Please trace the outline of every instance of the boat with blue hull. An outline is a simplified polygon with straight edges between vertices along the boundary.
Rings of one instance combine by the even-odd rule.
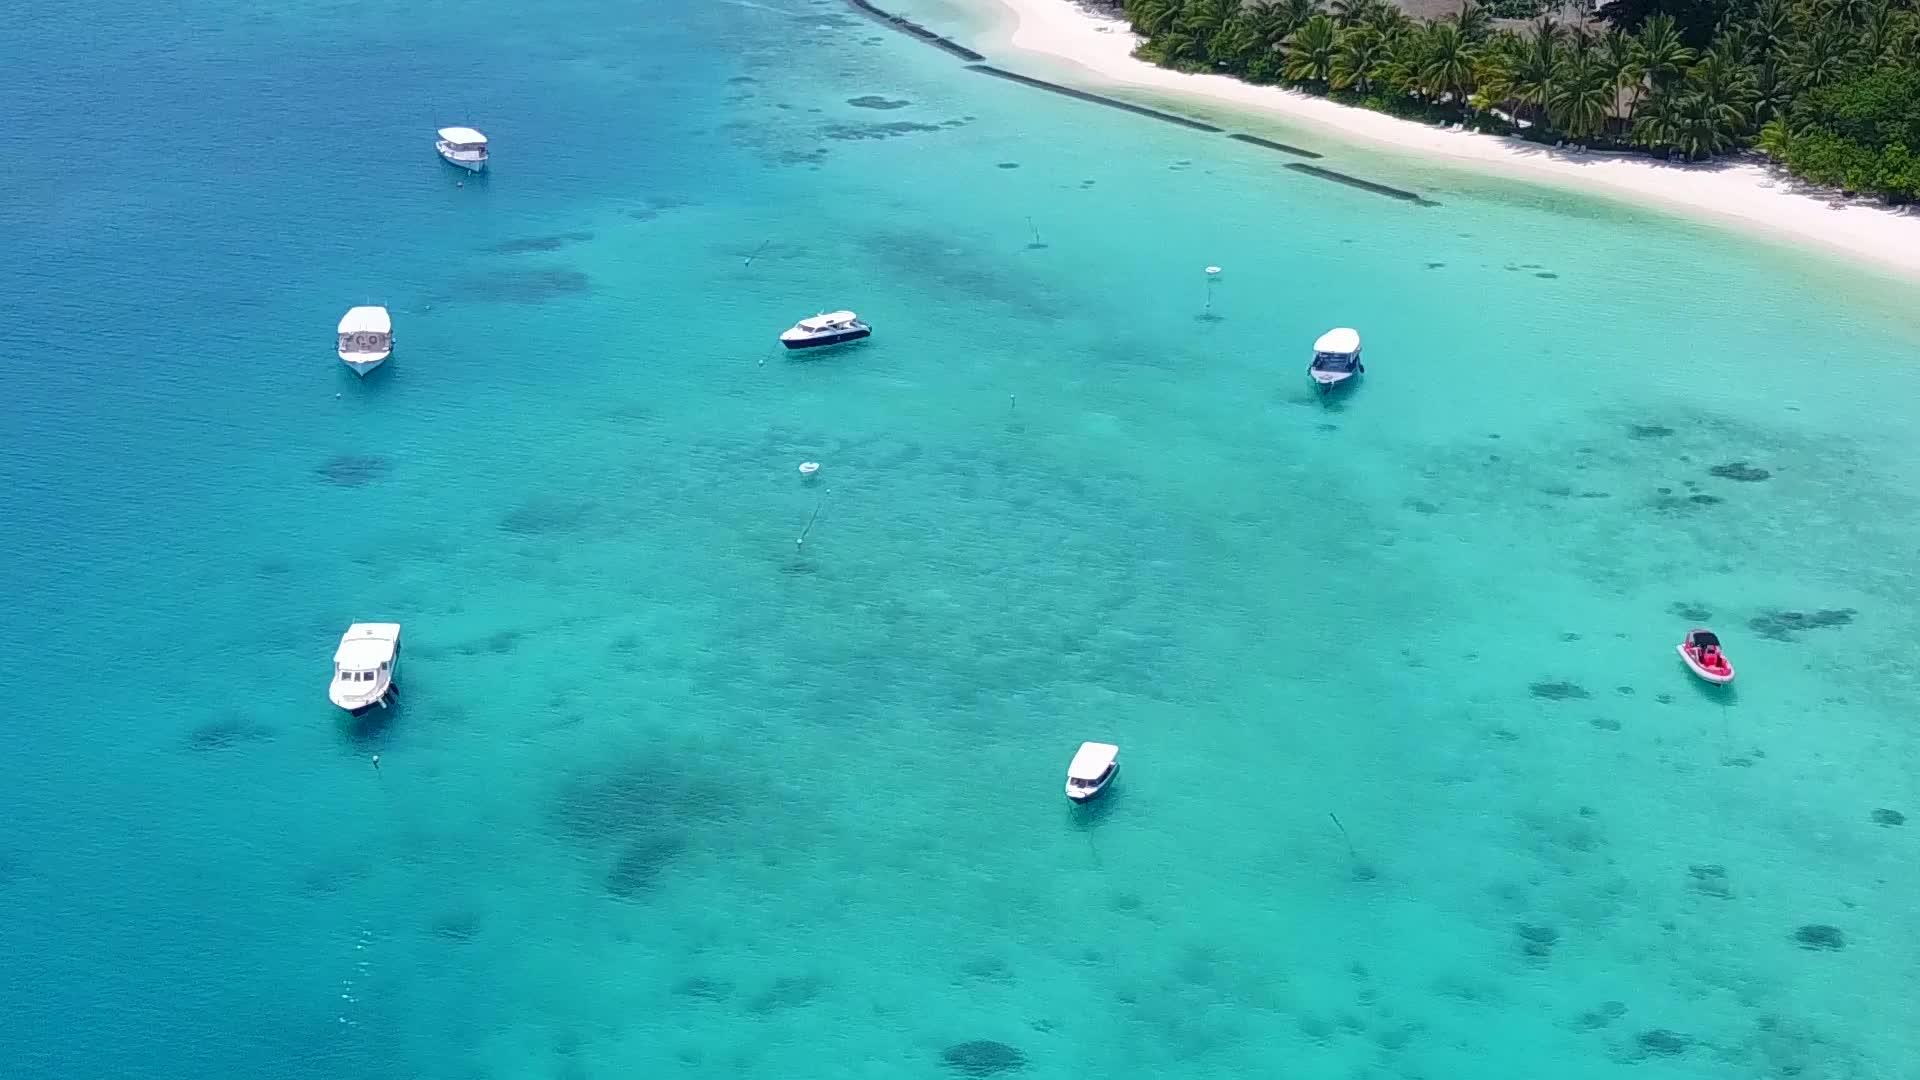
[[[789,350],[816,348],[842,344],[867,338],[873,333],[870,325],[863,321],[852,311],[842,310],[820,314],[800,321],[780,335],[780,341]]]

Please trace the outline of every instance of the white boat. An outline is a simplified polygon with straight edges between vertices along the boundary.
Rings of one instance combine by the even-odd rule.
[[[481,172],[486,168],[488,159],[488,140],[484,134],[470,127],[458,126],[439,129],[437,134],[436,149],[441,157],[449,163],[472,172]]]
[[[1117,772],[1117,745],[1085,741],[1080,747],[1070,764],[1065,789],[1068,798],[1076,802],[1084,802],[1100,794],[1111,782]]]
[[[334,659],[334,669],[329,695],[333,704],[355,716],[362,715],[376,705],[387,707],[398,696],[395,681],[400,653],[400,625],[396,623],[355,623],[343,634]]]
[[[871,327],[851,311],[842,310],[820,314],[800,321],[780,335],[780,342],[790,350],[835,345],[868,337],[872,332]]]
[[[358,306],[348,310],[337,326],[337,349],[339,357],[358,375],[363,377],[386,360],[392,352],[392,327],[388,310],[379,306]]]
[[[1361,340],[1357,331],[1350,328],[1336,328],[1325,333],[1314,343],[1314,355],[1309,367],[1310,376],[1324,391],[1365,372],[1361,357]]]

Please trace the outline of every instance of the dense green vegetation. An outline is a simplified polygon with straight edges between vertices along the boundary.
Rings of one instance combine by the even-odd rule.
[[[1807,179],[1906,203],[1920,198],[1920,0],[1615,0],[1600,11],[1601,23],[1562,22],[1547,13],[1517,29],[1495,27],[1493,11],[1470,0],[1455,15],[1418,22],[1384,0],[1151,0],[1123,0],[1126,15],[1143,38],[1142,57],[1170,67],[1224,72],[1253,82],[1284,84],[1395,114],[1519,134],[1538,141],[1643,150],[1673,159],[1702,160],[1755,145]],[[1497,0],[1500,13],[1539,10],[1532,0]]]

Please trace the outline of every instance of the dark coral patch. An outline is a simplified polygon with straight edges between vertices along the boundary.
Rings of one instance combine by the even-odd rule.
[[[1541,681],[1530,684],[1530,692],[1535,698],[1557,701],[1586,699],[1592,696],[1585,688],[1570,681]]]
[[[594,235],[590,232],[569,232],[560,234],[512,239],[493,245],[490,251],[503,254],[515,254],[554,251],[572,244],[590,241]]]
[[[1710,474],[1716,477],[1741,482],[1761,482],[1769,479],[1771,475],[1769,471],[1751,465],[1744,461],[1736,461],[1709,468]]]
[[[315,473],[326,483],[346,487],[360,487],[374,482],[384,477],[391,471],[392,463],[390,459],[377,455],[343,454],[334,457],[316,468]]]
[[[1695,1040],[1689,1036],[1666,1029],[1653,1029],[1640,1034],[1637,1039],[1638,1044],[1643,1053],[1665,1056],[1677,1056],[1685,1054],[1694,1044]]]
[[[1797,929],[1794,934],[1794,939],[1803,949],[1825,951],[1838,951],[1844,948],[1846,943],[1844,932],[1834,926],[1823,924],[1806,924]]]
[[[212,719],[192,729],[187,738],[188,748],[197,752],[207,752],[231,749],[247,743],[267,740],[273,738],[274,730],[241,715],[231,714]]]
[[[463,284],[465,297],[481,301],[537,305],[592,292],[592,280],[583,272],[567,268],[552,267],[488,274],[467,278]]]
[[[1789,610],[1768,610],[1749,620],[1749,628],[1759,636],[1778,641],[1792,641],[1796,633],[1807,630],[1844,626],[1851,623],[1856,612],[1853,608],[1841,609],[1822,609],[1811,613]]]
[[[1022,1068],[1026,1063],[1026,1056],[1014,1047],[992,1040],[973,1040],[948,1046],[941,1054],[941,1063],[967,1076],[982,1077]]]

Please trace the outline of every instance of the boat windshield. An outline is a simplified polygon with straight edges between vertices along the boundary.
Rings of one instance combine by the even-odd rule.
[[[1312,366],[1316,368],[1335,370],[1342,370],[1352,367],[1355,358],[1354,354],[1338,353],[1324,353],[1316,353]]]

